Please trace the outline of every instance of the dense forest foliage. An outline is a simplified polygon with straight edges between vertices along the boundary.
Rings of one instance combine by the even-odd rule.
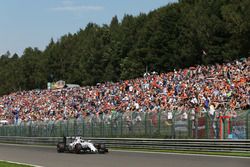
[[[146,14],[141,14],[137,16],[125,15],[121,21],[114,15],[109,25],[98,25],[94,23],[90,23],[84,28],[73,34],[68,34],[63,36],[57,41],[51,40],[44,51],[34,48],[29,47],[25,49],[22,55],[12,54],[8,52],[0,57],[0,94],[4,94],[20,90],[24,90],[46,88],[48,82],[60,80],[64,80],[68,83],[74,83],[82,85],[94,85],[99,82],[111,81],[115,82],[121,80],[138,77],[142,76],[146,69],[149,71],[166,72],[175,69],[202,64],[222,63],[250,55],[250,0],[181,0],[177,3],[172,3]]]

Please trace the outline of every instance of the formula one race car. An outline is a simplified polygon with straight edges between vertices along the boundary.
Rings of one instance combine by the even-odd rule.
[[[101,153],[103,154],[108,152],[108,149],[104,146],[106,145],[102,144],[93,143],[89,140],[85,140],[80,137],[76,137],[70,138],[63,137],[63,142],[59,142],[57,145],[57,152],[61,153],[63,152],[78,153],[76,154],[85,153]],[[70,140],[72,141],[69,141]]]

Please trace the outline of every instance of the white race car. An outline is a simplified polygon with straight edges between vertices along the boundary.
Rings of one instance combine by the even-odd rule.
[[[83,153],[107,153],[108,151],[104,144],[95,144],[93,143],[89,140],[84,140],[83,138],[79,137],[74,137],[72,142],[67,142],[67,138],[65,136],[63,139],[63,142],[59,142],[57,145],[57,152],[62,153],[60,152],[65,152],[78,153],[76,154]]]

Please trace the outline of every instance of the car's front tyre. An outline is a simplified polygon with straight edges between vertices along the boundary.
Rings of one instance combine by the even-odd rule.
[[[63,142],[59,142],[57,145],[57,152],[59,153],[63,153],[65,150],[65,144]]]

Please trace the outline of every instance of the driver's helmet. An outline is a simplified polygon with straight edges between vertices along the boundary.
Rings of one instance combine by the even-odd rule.
[[[77,137],[76,136],[75,141],[81,141],[81,137]]]

